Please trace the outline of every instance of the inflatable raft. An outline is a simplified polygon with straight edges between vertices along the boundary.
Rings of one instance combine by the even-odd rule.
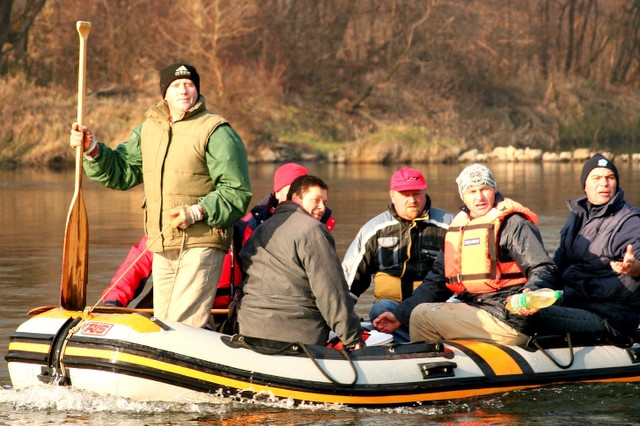
[[[407,406],[436,401],[461,399],[549,385],[576,382],[640,382],[640,345],[636,343],[620,346],[609,344],[581,345],[566,338],[541,339],[526,347],[505,346],[473,341],[424,342],[398,345],[391,344],[369,347],[349,353],[325,347],[259,341],[199,329],[137,313],[82,313],[55,308],[32,317],[20,326],[11,338],[6,360],[14,389],[58,385],[142,401],[187,401],[203,393],[241,400],[246,399],[285,400],[370,407]]]

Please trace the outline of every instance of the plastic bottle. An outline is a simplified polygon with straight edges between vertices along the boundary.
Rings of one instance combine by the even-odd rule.
[[[515,294],[507,298],[506,305],[507,310],[513,313],[517,313],[520,308],[533,309],[538,309],[545,308],[555,303],[558,299],[562,297],[562,291],[546,288],[538,289],[538,290]]]

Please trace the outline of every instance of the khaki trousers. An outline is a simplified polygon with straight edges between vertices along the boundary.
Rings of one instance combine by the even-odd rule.
[[[154,253],[152,274],[153,278],[153,294],[154,314],[155,318],[174,320],[196,327],[204,327],[208,321],[215,296],[225,254],[222,250],[210,248],[191,248],[183,250],[180,256],[180,250],[173,250],[160,253]]]
[[[410,319],[410,335],[411,341],[420,341],[424,340],[435,341],[462,339],[474,339],[508,345],[521,345],[526,343],[529,337],[519,332],[504,322],[496,318],[485,310],[460,302],[447,302],[445,303],[427,303],[419,305],[413,310]]]

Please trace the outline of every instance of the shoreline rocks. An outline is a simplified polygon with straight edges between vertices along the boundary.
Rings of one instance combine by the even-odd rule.
[[[477,149],[473,149],[463,152],[456,160],[461,163],[470,162],[503,161],[501,162],[583,162],[587,160],[596,153],[601,152],[605,157],[619,162],[640,161],[640,153],[626,154],[621,154],[617,155],[611,152],[593,150],[586,148],[578,148],[572,151],[552,152],[545,152],[541,149],[521,148],[516,148],[512,146],[506,147],[495,147],[490,153],[481,153]]]
[[[552,152],[546,152],[541,149],[527,148],[517,148],[513,146],[494,147],[490,152],[485,153],[475,148],[459,153],[452,151],[438,155],[415,155],[411,163],[429,162],[434,163],[515,162],[547,162],[551,163],[570,162],[584,162],[597,152],[600,152],[608,158],[618,162],[640,162],[640,153],[626,154],[617,155],[607,151],[599,151],[586,148],[578,148],[572,151]],[[249,154],[251,163],[274,163],[292,161],[324,161],[336,164],[351,163],[356,164],[363,163],[407,163],[407,155],[392,155],[385,151],[372,149],[369,155],[352,155],[344,147],[326,154],[300,146],[282,145],[269,147],[264,147]]]

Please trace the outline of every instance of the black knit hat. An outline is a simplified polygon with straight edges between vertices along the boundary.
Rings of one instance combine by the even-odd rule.
[[[195,67],[185,63],[175,63],[159,71],[160,79],[160,89],[162,97],[164,98],[167,89],[174,80],[181,79],[190,79],[194,84],[199,95],[200,92],[200,78]]]
[[[590,158],[584,165],[581,173],[580,180],[582,186],[582,190],[584,191],[586,180],[589,174],[593,169],[598,168],[605,168],[610,170],[614,173],[616,180],[616,186],[619,187],[619,174],[617,169],[613,162],[609,160],[601,154],[597,153]]]

